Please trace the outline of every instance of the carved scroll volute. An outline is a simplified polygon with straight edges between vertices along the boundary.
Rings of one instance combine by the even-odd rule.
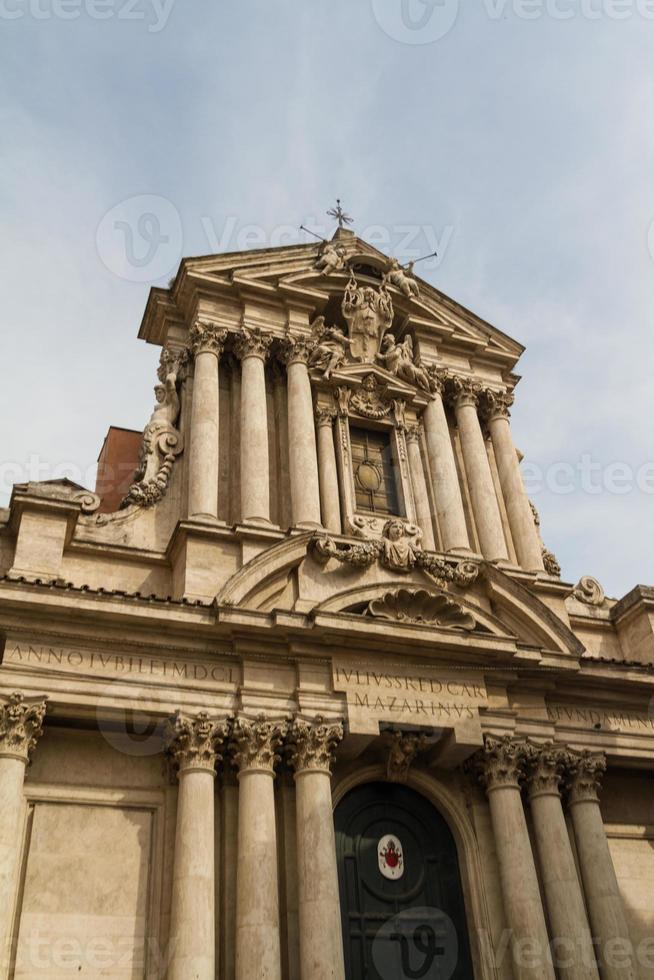
[[[276,766],[281,760],[279,750],[285,737],[288,725],[286,721],[268,721],[263,713],[253,720],[242,717],[235,720],[232,731],[231,744],[232,760],[240,774],[252,771],[264,772],[273,774]]]
[[[188,771],[207,771],[215,775],[216,764],[222,760],[220,750],[229,734],[228,720],[211,718],[207,712],[201,712],[194,716],[190,716],[178,711],[173,720],[168,722],[164,738],[166,749],[173,771],[179,774]]]
[[[339,722],[327,723],[321,716],[317,716],[312,722],[301,719],[296,719],[289,731],[289,739],[288,754],[290,764],[297,775],[307,771],[331,773],[336,747],[343,737],[343,725]]]
[[[0,700],[0,757],[16,759],[27,764],[43,732],[43,722],[46,711],[46,698],[26,698],[19,692],[13,692],[8,698]]]

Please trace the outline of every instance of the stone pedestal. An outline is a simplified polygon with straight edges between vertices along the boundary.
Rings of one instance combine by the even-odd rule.
[[[517,454],[511,433],[509,419],[509,408],[513,400],[512,396],[491,393],[489,401],[490,405],[487,418],[510,528],[519,564],[525,570],[538,572],[544,569],[540,536],[536,526],[522,478]]]
[[[263,334],[258,330],[244,329],[236,345],[236,353],[240,357],[242,366],[241,389],[241,518],[243,522],[257,522],[270,523],[270,508],[268,424],[266,389],[264,364],[273,338]]]
[[[423,533],[422,544],[425,550],[436,550],[431,510],[422,459],[420,444],[422,436],[422,425],[408,427],[406,435],[408,457],[416,511],[417,522]]]
[[[478,401],[481,390],[480,386],[470,379],[455,378],[453,382],[454,405],[461,442],[465,468],[481,551],[484,557],[491,561],[508,559],[508,552],[498,503],[488,457],[478,415]]]
[[[533,855],[521,797],[520,786],[528,753],[528,743],[508,737],[499,740],[486,735],[484,748],[474,759],[472,765],[487,792],[500,873],[502,891],[507,923],[510,930],[513,956],[512,966],[515,980],[556,980],[550,956],[549,941]]]
[[[228,332],[212,324],[199,322],[191,330],[190,340],[195,362],[191,415],[189,469],[189,516],[217,519],[218,508],[219,452],[219,358]]]
[[[277,752],[285,732],[284,725],[259,719],[255,721],[236,719],[233,732],[234,760],[238,767],[239,791],[235,980],[281,980],[281,958],[279,914],[277,845],[274,790],[275,764],[279,758]]]
[[[545,746],[535,751],[529,766],[529,796],[540,868],[551,929],[553,957],[560,980],[600,980],[587,917],[562,806],[559,788],[569,754],[563,749],[552,746]]]
[[[168,751],[179,780],[173,876],[169,948],[170,962],[166,980],[216,980],[215,913],[214,792],[214,780],[218,749],[227,734],[226,722],[213,720],[204,711],[193,718],[178,713],[167,734]]]
[[[602,980],[635,980],[638,976],[622,900],[610,852],[599,805],[598,790],[607,765],[603,755],[586,752],[575,756],[572,763],[569,787],[569,805],[573,823],[578,857],[592,930],[596,943],[597,956]]]
[[[297,338],[288,341],[285,350],[285,359],[287,364],[289,453],[292,517],[293,526],[318,529],[321,525],[321,512],[316,439],[313,415],[313,405],[311,387],[307,365],[312,346],[307,338]]]
[[[301,977],[313,980],[344,980],[344,961],[330,776],[334,747],[343,736],[342,726],[338,724],[324,725],[319,717],[312,723],[297,719],[291,733],[292,746],[291,762],[295,771],[296,790],[298,886]]]
[[[470,551],[470,545],[454,453],[442,398],[442,383],[438,388],[423,415],[431,478],[438,522],[444,551]]]
[[[342,533],[338,478],[333,429],[336,411],[328,408],[317,408],[316,413],[318,460],[322,522],[324,527],[333,533],[338,534]]]

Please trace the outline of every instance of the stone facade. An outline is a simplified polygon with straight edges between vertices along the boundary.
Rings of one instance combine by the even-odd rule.
[[[117,511],[109,512],[101,495],[64,480],[17,485],[0,521],[0,976],[31,980],[74,976],[190,980],[344,980],[349,960],[342,930],[344,891],[333,811],[357,786],[405,786],[427,799],[448,825],[458,861],[472,968],[478,980],[654,978],[654,589],[640,586],[616,602],[592,578],[568,583],[541,538],[540,522],[526,494],[509,422],[522,347],[341,227],[331,242],[185,260],[169,289],[152,289],[139,336],[162,349],[155,408],[143,431],[137,469]],[[102,479],[111,481],[111,459],[105,454]]]

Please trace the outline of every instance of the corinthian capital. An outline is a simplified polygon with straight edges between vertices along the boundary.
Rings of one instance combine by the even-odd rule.
[[[219,328],[217,324],[205,321],[198,320],[192,327],[189,335],[190,349],[194,357],[207,352],[215,353],[218,357],[222,353],[225,341],[227,337],[227,330]]]
[[[264,334],[259,327],[251,328],[243,327],[242,332],[237,338],[234,349],[237,356],[242,360],[248,357],[257,357],[264,361],[266,360],[273,339],[272,335]]]
[[[438,367],[436,365],[432,365],[426,368],[429,377],[431,390],[434,395],[443,396],[447,382],[449,377],[449,373],[447,369]]]
[[[514,393],[505,391],[501,392],[495,391],[491,389],[485,389],[482,393],[481,399],[483,416],[489,422],[499,418],[510,419],[510,408],[514,404],[515,398]]]
[[[527,775],[530,797],[542,795],[559,795],[564,773],[571,757],[570,752],[563,747],[552,744],[546,744],[539,747],[532,746],[532,752],[529,759]]]
[[[0,757],[14,758],[27,763],[42,733],[42,725],[46,710],[46,698],[24,698],[20,692],[15,692],[0,701]]]
[[[287,338],[283,343],[280,356],[287,366],[297,363],[307,364],[316,347],[315,340],[310,336],[297,336]]]
[[[477,408],[482,391],[483,390],[481,384],[473,378],[454,376],[448,380],[448,393],[451,401],[455,408],[466,406],[471,406]]]
[[[265,715],[260,715],[253,721],[243,718],[237,718],[233,725],[231,746],[233,761],[241,773],[247,770],[261,770],[273,773],[275,766],[281,758],[278,752],[287,730],[286,722],[267,721]]]
[[[343,737],[343,727],[341,723],[325,723],[321,716],[317,716],[312,722],[301,719],[296,719],[289,734],[289,761],[297,774],[307,770],[331,773],[335,749]]]
[[[325,427],[333,428],[333,423],[337,413],[335,408],[330,406],[320,406],[320,405],[315,408],[315,415],[316,421],[319,427],[325,426]]]
[[[179,773],[185,770],[199,769],[208,771],[215,775],[215,764],[223,759],[219,751],[228,733],[228,722],[210,717],[208,713],[202,711],[193,717],[177,712],[173,720],[168,722],[165,735],[166,749],[175,769]]]
[[[502,788],[514,788],[519,789],[525,777],[525,767],[530,754],[530,747],[525,739],[517,739],[511,736],[505,736],[501,738],[485,735],[484,746],[466,765],[466,769],[475,775],[487,792]]]
[[[603,753],[593,753],[587,750],[580,753],[571,753],[567,785],[570,805],[580,802],[598,802],[598,794],[601,787],[602,778],[606,770],[606,759]]]
[[[405,432],[406,439],[409,444],[414,443],[420,443],[423,431],[422,423],[419,423],[407,426]]]

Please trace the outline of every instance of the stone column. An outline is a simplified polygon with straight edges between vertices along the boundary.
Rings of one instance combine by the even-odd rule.
[[[331,770],[334,748],[344,735],[341,723],[325,724],[320,716],[311,723],[297,718],[291,731],[291,763],[295,771],[296,792],[298,887],[300,948],[300,973],[302,980],[344,980],[344,961],[331,789]]]
[[[511,936],[513,955],[513,971],[515,980],[554,980],[555,976],[551,961],[548,935],[533,855],[522,802],[520,785],[524,775],[524,767],[528,752],[527,742],[507,736],[501,739],[486,736],[483,749],[473,758],[472,765],[487,792],[498,861],[506,917]]]
[[[470,551],[470,546],[459,480],[450,433],[443,402],[444,379],[442,374],[432,374],[435,386],[433,396],[423,414],[426,442],[437,517],[444,551]]]
[[[173,873],[170,936],[169,940],[170,962],[166,980],[215,980],[216,970],[215,925],[214,787],[215,768],[220,756],[217,751],[227,735],[227,722],[213,719],[204,711],[191,718],[178,712],[173,722],[169,724],[166,736],[167,750],[179,780]]]
[[[242,364],[241,390],[241,519],[245,522],[257,522],[270,523],[268,420],[264,366],[273,337],[264,334],[258,329],[244,329],[234,349]]]
[[[333,533],[338,534],[342,533],[339,490],[333,428],[336,413],[334,409],[318,407],[315,413],[318,433],[317,440],[321,506],[322,520],[323,526]]]
[[[189,468],[189,516],[217,519],[218,508],[219,451],[219,359],[228,332],[211,323],[197,322],[190,331],[190,344],[195,360],[191,416]]]
[[[279,758],[277,751],[285,734],[285,724],[266,721],[263,715],[256,720],[236,719],[233,732],[234,761],[238,768],[239,789],[235,980],[281,980],[281,951],[279,917],[277,845],[274,790],[275,765]]]
[[[534,747],[528,774],[529,796],[539,862],[552,935],[554,962],[561,980],[599,980],[599,976],[585,907],[561,801],[560,788],[566,763],[571,755],[564,749],[550,744],[538,748]]]
[[[288,430],[292,517],[292,522],[295,527],[321,528],[321,516],[318,465],[312,394],[307,365],[313,346],[309,337],[288,338],[284,350],[284,357],[287,367]]]
[[[605,756],[600,753],[574,753],[569,778],[569,804],[574,830],[578,857],[592,931],[595,938],[597,955],[602,980],[636,980],[637,972],[623,904],[611,856],[600,809],[598,795],[602,777],[606,769]]]
[[[452,381],[453,399],[462,448],[465,468],[481,551],[484,557],[490,560],[509,559],[497,497],[477,410],[481,386],[472,379],[454,377]]]
[[[517,452],[513,440],[510,427],[510,408],[514,399],[512,394],[487,391],[485,397],[487,407],[486,418],[492,442],[509,523],[518,560],[521,567],[529,571],[542,571],[544,568],[540,538],[534,519],[521,474]]]
[[[0,977],[8,977],[12,947],[12,929],[20,858],[24,827],[25,805],[23,790],[25,771],[31,755],[42,733],[42,725],[46,709],[46,698],[24,698],[20,692],[14,692],[9,697],[0,699]]]
[[[420,424],[415,426],[409,426],[406,431],[409,465],[416,509],[417,522],[423,533],[422,544],[425,549],[429,551],[435,550],[435,542],[433,530],[432,517],[422,459],[420,444],[423,429]]]

